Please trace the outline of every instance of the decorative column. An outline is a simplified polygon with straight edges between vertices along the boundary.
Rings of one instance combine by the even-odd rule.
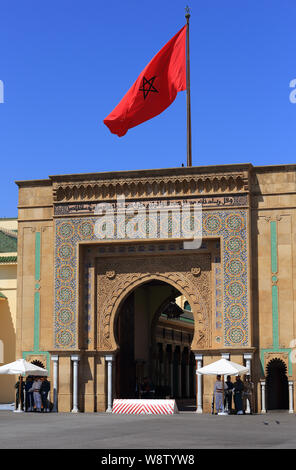
[[[266,383],[264,379],[263,381],[261,378],[260,382],[261,388],[261,413],[264,414],[266,413],[266,409],[265,394],[265,387]]]
[[[53,362],[53,407],[52,411],[54,412],[58,412],[58,363],[59,357],[58,355],[54,355],[50,357]]]
[[[106,355],[105,357],[105,361],[107,364],[107,381],[108,379],[107,386],[107,408],[106,412],[112,412],[112,400],[113,396],[112,383],[112,367],[114,359],[114,355]]]
[[[245,364],[246,362],[246,367],[248,367],[249,371],[249,372],[250,377],[252,372],[251,368],[252,353],[251,355],[251,353],[247,353],[242,356],[244,356]]]
[[[197,387],[197,402],[196,413],[200,413],[199,414],[203,413],[202,400],[202,376],[201,374],[197,374],[197,369],[201,368],[202,367],[203,355],[201,354],[195,354],[196,367]]]
[[[230,353],[221,353],[222,360],[223,359],[230,360]]]
[[[252,354],[250,353],[245,353],[243,356],[246,364],[246,368],[247,366],[249,370],[249,374],[251,378],[251,366]],[[246,400],[246,414],[250,414],[251,410],[250,409],[250,405],[249,400]],[[253,392],[254,394],[254,391]]]
[[[178,397],[181,398],[182,396],[182,350],[181,345],[179,348],[180,352],[178,360]]]
[[[190,396],[190,364],[189,366],[190,355],[189,351],[187,348],[186,363],[185,368],[186,386],[186,398],[189,398]]]
[[[294,409],[293,396],[293,380],[289,380],[288,382],[289,386],[289,412],[290,414],[294,413]]]
[[[78,405],[78,366],[80,358],[80,356],[78,355],[74,355],[70,357],[73,362],[73,407],[71,411],[72,413],[76,413],[79,412]]]
[[[171,349],[170,366],[170,383],[171,393],[171,397],[174,397],[174,358],[175,346],[173,345],[171,345]]]
[[[164,385],[164,358],[163,343],[160,343],[159,348],[159,385],[162,386]]]

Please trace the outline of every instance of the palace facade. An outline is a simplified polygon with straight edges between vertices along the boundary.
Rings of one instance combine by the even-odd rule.
[[[41,363],[49,370],[54,408],[60,411],[111,411],[113,398],[136,398],[139,384],[145,375],[151,377],[158,396],[176,398],[184,401],[192,399],[197,412],[210,412],[215,376],[196,376],[195,369],[223,357],[249,366],[255,387],[256,410],[285,409],[293,412],[295,403],[296,291],[296,165],[286,165],[255,167],[250,164],[225,165],[51,176],[47,180],[19,181],[18,233],[17,356]],[[202,208],[200,226],[202,241],[200,246],[188,246],[185,242],[193,238],[193,212],[182,212],[185,204],[191,208],[198,203]],[[165,220],[161,218],[166,206],[171,207]],[[166,222],[167,232],[161,225],[161,219]],[[138,209],[131,208],[130,203],[138,203]]]

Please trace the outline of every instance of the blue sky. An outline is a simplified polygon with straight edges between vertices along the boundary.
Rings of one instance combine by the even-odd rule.
[[[146,65],[159,50],[185,23],[185,0],[161,0],[157,2],[141,2],[133,0],[49,0],[2,0],[0,15],[0,79],[4,84],[4,103],[0,103],[0,156],[1,160],[0,217],[17,217],[17,187],[14,180],[43,179],[50,175],[104,171],[169,167],[178,167],[186,163],[186,92],[179,93],[174,103],[159,116],[130,130],[122,139],[110,133],[102,121],[118,103]],[[296,4],[294,0],[192,0],[189,4],[191,9],[190,36],[193,165],[209,165],[252,162],[253,166],[295,162],[296,105],[290,102],[290,81],[296,77],[295,52],[295,30]]]

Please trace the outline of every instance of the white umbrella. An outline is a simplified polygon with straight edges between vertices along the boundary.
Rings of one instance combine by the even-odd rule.
[[[26,376],[30,375],[41,376],[48,376],[48,371],[29,362],[24,359],[19,359],[11,363],[0,366],[0,374],[16,375],[20,375],[19,388],[19,404],[17,412],[21,412],[21,399],[22,379],[22,375]]]
[[[224,375],[240,375],[244,374],[249,373],[249,368],[228,360],[224,359],[219,360],[214,362],[208,365],[201,368],[197,369],[197,374],[212,375],[222,375],[222,380],[223,404],[224,406]]]
[[[196,370],[198,374],[213,375],[241,375],[249,372],[249,368],[225,359],[221,359],[201,368]]]

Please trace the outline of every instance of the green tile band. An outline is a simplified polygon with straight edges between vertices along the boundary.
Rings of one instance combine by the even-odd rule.
[[[35,279],[36,281],[40,281],[40,271],[41,247],[41,236],[40,232],[36,232],[35,237]]]
[[[278,269],[277,250],[277,228],[276,221],[271,221],[270,224],[271,245],[271,265],[272,273],[277,273]]]
[[[23,351],[22,355],[25,360],[27,356],[34,355],[38,355],[45,356],[46,360],[46,369],[50,372],[50,354],[46,351],[40,351],[40,292],[35,290],[40,289],[41,267],[41,232],[35,232],[35,279],[34,306],[34,344],[33,351]]]
[[[278,286],[273,284],[272,289],[272,317],[273,339],[273,348],[278,348],[279,344],[279,331],[278,298]],[[277,225],[276,221],[271,221],[270,224],[271,249],[271,266],[272,274],[277,273],[278,269],[277,248]],[[274,277],[272,275],[272,280]]]
[[[264,354],[269,352],[288,353],[288,373],[291,377],[292,373],[292,365],[290,356],[291,350],[290,348],[279,348],[279,312],[278,308],[279,304],[279,289],[277,285],[272,285],[272,324],[273,340],[273,344],[272,348],[265,349],[261,349],[260,354],[261,363],[263,375],[265,370],[264,365]],[[278,276],[274,275],[278,273],[278,263],[277,240],[277,221],[271,221],[270,224],[271,255],[271,270],[272,274],[271,281],[274,283],[278,281]]]
[[[39,292],[35,292],[34,297],[34,351],[39,351],[39,341],[40,323],[40,294]]]
[[[272,315],[273,335],[273,348],[278,348],[279,346],[279,327],[278,322],[279,324],[278,313],[278,286],[274,285],[272,287]]]

